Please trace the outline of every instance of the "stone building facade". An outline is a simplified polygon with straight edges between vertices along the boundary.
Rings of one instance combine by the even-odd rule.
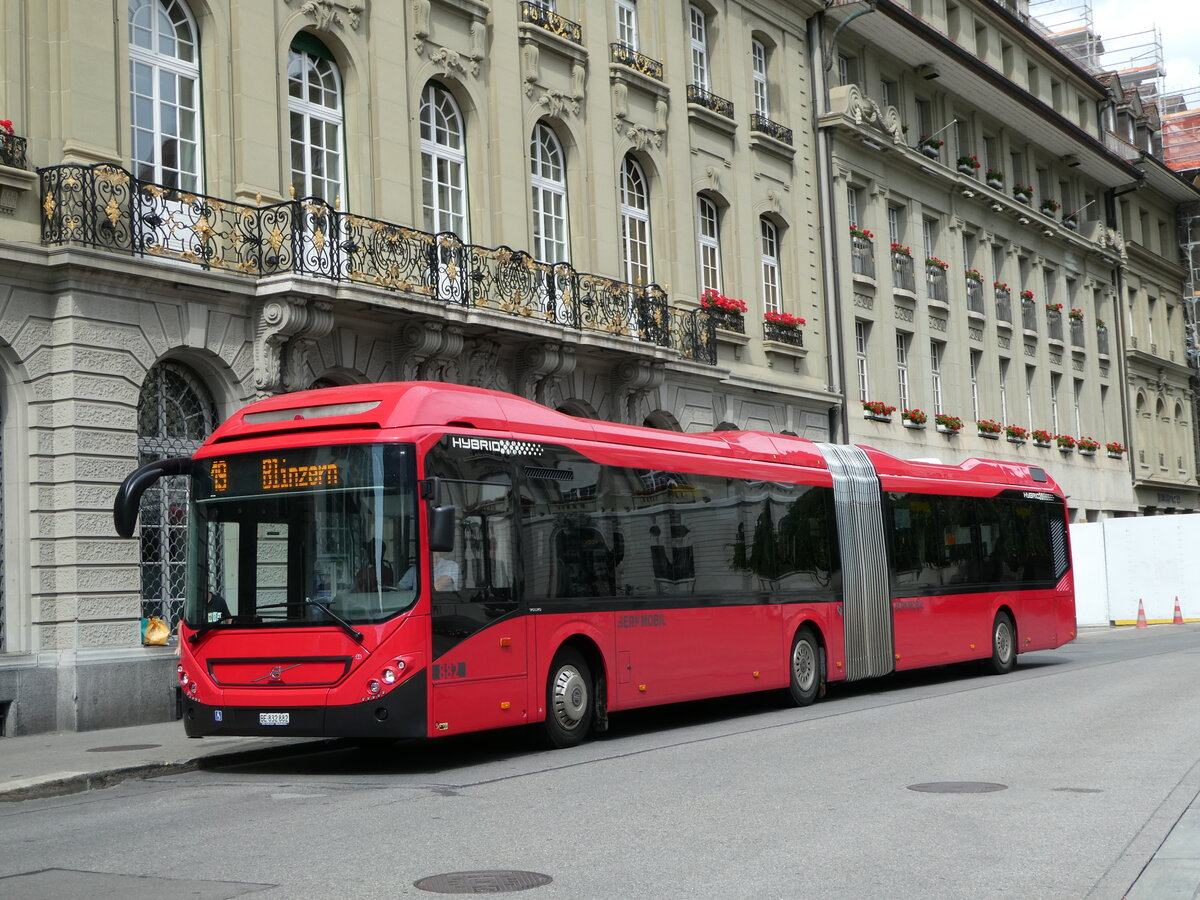
[[[328,0],[127,0],[38,4],[0,0],[0,110],[16,133],[0,136],[0,390],[4,547],[0,623],[0,733],[96,728],[168,718],[176,709],[170,649],[140,646],[139,620],[157,613],[173,623],[182,597],[186,486],[170,483],[146,496],[138,541],[120,541],[111,530],[114,490],[139,461],[188,453],[242,403],[275,392],[368,381],[436,379],[504,389],[577,414],[691,432],[736,427],[865,442],[906,456],[1002,456],[1051,466],[1089,518],[1153,508],[1145,492],[1171,494],[1173,509],[1195,509],[1190,386],[1175,303],[1179,275],[1166,246],[1123,223],[1169,217],[1183,187],[1165,177],[1106,206],[1141,170],[1102,143],[1104,91],[1046,47],[1025,48],[1018,19],[987,0],[959,8],[882,0],[872,8],[811,2],[578,0],[531,2]],[[914,131],[939,129],[962,112],[953,150],[994,147],[1003,168],[1019,154],[1031,181],[1048,172],[1031,206],[919,149]],[[940,343],[941,408],[969,422],[959,436],[883,423],[862,418],[862,399],[898,402],[896,340],[903,333],[911,356],[908,406],[934,407],[931,347]],[[975,417],[1050,426],[1056,376],[1060,430],[1131,446],[1117,461],[978,438]],[[1020,324],[1018,292],[1027,282],[1065,302],[1058,338],[1040,308],[1030,329]],[[867,255],[851,224],[885,237],[894,219],[898,242],[913,247],[912,285],[893,283],[896,260],[876,236]],[[1075,229],[1035,208],[1066,182],[1081,213]],[[1012,284],[1010,321],[995,314],[993,280]],[[1082,345],[1075,345],[1066,304],[1084,309]],[[985,273],[983,298],[957,274],[972,267]],[[941,277],[924,266],[926,221],[930,254],[949,262]],[[916,57],[954,77],[931,83]],[[1012,361],[1002,396],[999,359]],[[1039,65],[1046,84],[1025,83]]]

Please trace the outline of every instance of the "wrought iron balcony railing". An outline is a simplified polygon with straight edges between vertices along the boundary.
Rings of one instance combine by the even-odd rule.
[[[997,289],[995,290],[996,308],[996,316],[998,321],[1011,324],[1012,320],[1011,309],[1011,295],[1009,291]]]
[[[0,131],[0,165],[23,169],[27,168],[26,157],[26,138]]]
[[[522,0],[520,7],[521,21],[535,25],[556,35],[577,44],[582,45],[582,30],[580,25],[560,15],[544,5],[528,0]]]
[[[1070,343],[1073,348],[1085,348],[1085,343],[1084,324],[1081,320],[1071,319],[1070,324]]]
[[[853,235],[851,239],[852,263],[852,273],[875,279],[875,267],[873,249],[873,243],[871,239]]]
[[[744,322],[744,314],[735,310],[729,310],[716,307],[705,307],[704,311],[715,327],[726,331],[745,334]]]
[[[981,281],[971,278],[966,278],[967,307],[969,312],[977,313],[982,315],[986,315],[983,285]]]
[[[1064,337],[1062,318],[1061,312],[1049,310],[1047,311],[1048,335],[1050,339],[1062,342]]]
[[[774,341],[797,347],[803,347],[803,332],[799,327],[772,322],[763,322],[764,340]]]
[[[916,288],[913,260],[909,254],[893,251],[891,255],[892,279],[894,288],[915,294]]]
[[[1022,324],[1023,330],[1036,333],[1038,331],[1037,324],[1037,320],[1036,307],[1033,301],[1026,301],[1022,300]]]
[[[687,89],[687,101],[701,106],[730,119],[734,119],[734,106],[733,102],[714,94],[697,84],[688,84]]]
[[[611,61],[618,64],[631,68],[649,77],[662,81],[664,77],[663,63],[643,55],[628,45],[618,42],[610,44]]]
[[[941,266],[926,266],[928,299],[944,303],[948,302],[948,290],[946,272]]]
[[[678,351],[684,359],[716,364],[715,328],[707,316],[668,305],[666,292],[656,284],[638,285],[577,271],[567,263],[547,263],[505,246],[490,248],[467,244],[453,233],[434,234],[340,211],[320,199],[308,198],[255,206],[177,190],[139,180],[119,167],[64,165],[40,169],[44,245],[80,244],[138,256],[154,256],[255,278],[290,273],[413,293],[434,301],[495,312],[589,332],[625,337]]]
[[[751,116],[751,131],[764,134],[790,146],[793,144],[793,131],[755,112]]]

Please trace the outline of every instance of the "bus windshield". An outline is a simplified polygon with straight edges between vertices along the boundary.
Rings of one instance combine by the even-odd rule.
[[[193,472],[188,591],[185,619],[192,628],[320,625],[380,622],[412,606],[416,596],[418,547],[414,450],[410,444],[359,444],[290,449],[203,459]]]

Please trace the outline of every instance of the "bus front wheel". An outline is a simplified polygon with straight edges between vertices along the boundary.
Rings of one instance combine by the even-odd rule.
[[[813,631],[806,626],[798,630],[793,642],[789,663],[790,676],[789,689],[792,701],[798,706],[811,705],[820,695],[824,680],[821,649]]]
[[[1016,633],[1012,619],[1005,611],[997,612],[993,625],[992,634],[992,656],[989,669],[994,674],[1005,674],[1012,671],[1015,666],[1016,654]]]
[[[594,712],[593,683],[588,665],[577,651],[568,646],[559,651],[551,665],[547,688],[547,701],[545,725],[545,736],[552,747],[562,748],[573,746],[580,743],[587,735]]]

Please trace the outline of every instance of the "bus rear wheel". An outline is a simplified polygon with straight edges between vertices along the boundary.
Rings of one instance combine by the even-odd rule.
[[[789,662],[789,690],[792,701],[798,706],[811,705],[820,695],[824,683],[823,658],[819,644],[812,630],[805,625],[798,630],[793,642]]]
[[[545,736],[550,745],[558,749],[576,745],[583,741],[589,730],[594,711],[593,684],[590,671],[582,656],[574,648],[564,647],[555,657],[551,666],[547,685],[546,714],[544,725]]]
[[[1012,619],[1005,611],[997,612],[992,629],[992,656],[989,671],[997,675],[1010,673],[1015,666],[1016,654],[1016,633]]]

